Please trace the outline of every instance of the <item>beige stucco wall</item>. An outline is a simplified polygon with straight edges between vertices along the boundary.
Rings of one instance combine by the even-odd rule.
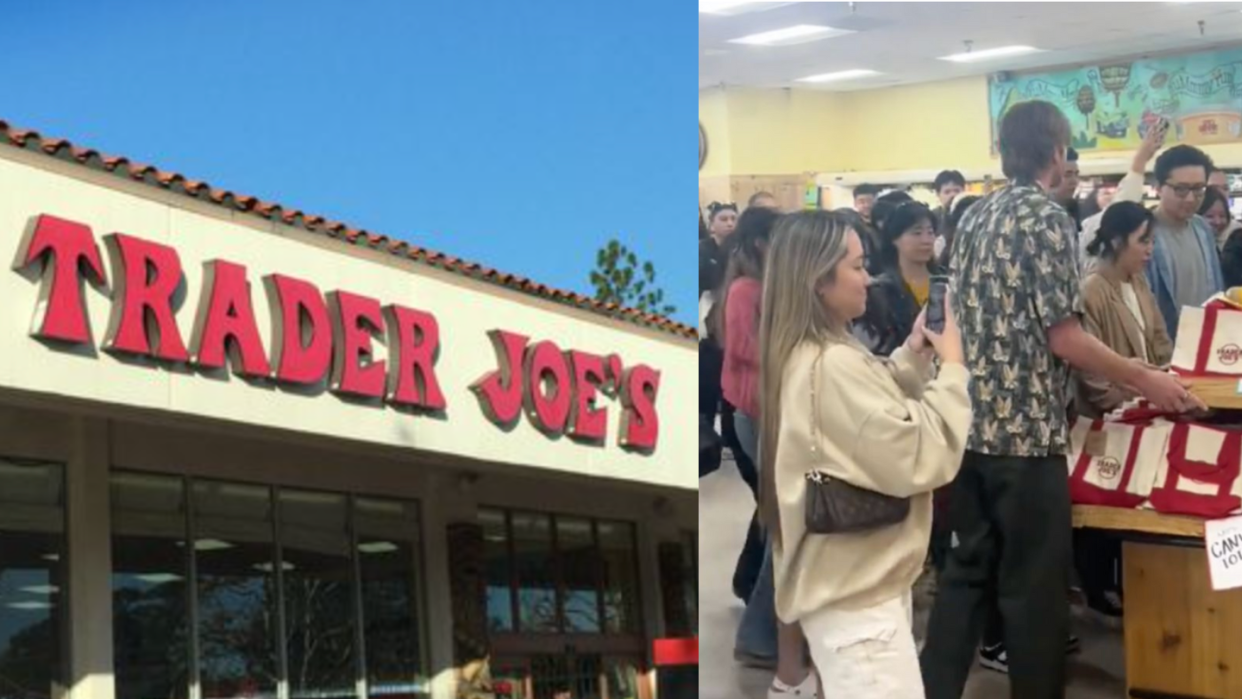
[[[101,244],[106,233],[121,232],[173,246],[179,252],[188,285],[177,322],[187,343],[200,296],[203,262],[219,258],[247,266],[257,320],[266,347],[271,348],[269,312],[260,279],[277,272],[313,281],[324,292],[340,289],[431,312],[440,322],[442,348],[437,374],[448,401],[447,420],[413,416],[396,410],[346,403],[330,393],[313,396],[250,386],[235,377],[222,381],[200,375],[123,362],[103,351],[94,356],[53,350],[29,336],[40,287],[13,270],[0,270],[0,388],[83,399],[96,403],[149,409],[175,415],[195,416],[479,460],[529,470],[600,477],[691,490],[697,488],[692,404],[697,396],[697,354],[692,341],[631,326],[456,277],[370,250],[355,250],[325,238],[43,156],[0,147],[0,259],[13,260],[31,217],[46,213],[91,225]],[[487,332],[498,327],[556,343],[562,348],[621,355],[627,365],[647,364],[662,372],[658,406],[661,423],[659,448],[651,455],[627,452],[618,446],[620,401],[602,398],[609,411],[608,441],[603,447],[547,438],[524,419],[509,433],[488,422],[467,387],[497,365]],[[101,342],[110,309],[109,299],[88,285],[85,290],[96,345]]]

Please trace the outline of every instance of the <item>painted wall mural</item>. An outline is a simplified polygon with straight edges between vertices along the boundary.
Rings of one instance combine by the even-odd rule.
[[[1069,119],[1073,133],[1072,146],[1079,151],[1136,149],[1146,133],[1163,116],[1174,125],[1169,137],[1171,142],[1202,144],[1242,141],[1242,48],[1231,49],[1089,66],[1054,72],[993,75],[988,82],[993,150],[996,150],[999,120],[1014,104],[1035,99],[1053,102]]]

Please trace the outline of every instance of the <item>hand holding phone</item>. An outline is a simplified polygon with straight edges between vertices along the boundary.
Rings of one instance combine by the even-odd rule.
[[[1158,121],[1147,131],[1139,148],[1136,152],[1132,164],[1132,171],[1139,173],[1145,172],[1147,164],[1152,160],[1159,149],[1163,147],[1171,126],[1170,120],[1161,116]]]
[[[944,331],[946,314],[945,308],[948,286],[948,278],[940,276],[933,276],[930,281],[929,294],[926,312],[925,328],[939,334]]]
[[[933,277],[929,293],[928,305],[923,312],[921,321],[916,321],[916,333],[921,334],[924,341],[931,345],[943,364],[962,364],[965,360],[960,331],[957,324],[951,307],[952,299],[947,279],[943,277]]]

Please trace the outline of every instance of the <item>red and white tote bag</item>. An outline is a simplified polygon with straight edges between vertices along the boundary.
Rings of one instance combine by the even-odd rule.
[[[1156,482],[1156,476],[1162,465],[1172,427],[1171,423],[1159,421],[1144,424],[1109,422],[1097,420],[1078,419],[1071,433],[1072,452],[1068,460],[1071,499],[1073,503],[1129,508],[1136,508],[1147,500]]]
[[[1214,518],[1226,516],[1242,508],[1242,480],[1238,477],[1242,468],[1242,432],[1203,425],[1183,423],[1173,425],[1168,440],[1167,456],[1156,475],[1157,486],[1151,492],[1150,505],[1159,512]]]
[[[1171,364],[1173,369],[1180,374],[1202,376],[1242,377],[1242,310],[1224,301],[1214,300],[1202,307],[1182,307],[1179,320],[1177,337]]]

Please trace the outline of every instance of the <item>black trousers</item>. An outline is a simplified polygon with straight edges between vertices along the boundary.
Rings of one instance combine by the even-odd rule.
[[[1114,592],[1120,595],[1121,589],[1121,539],[1110,532],[1092,529],[1076,529],[1074,533],[1074,551],[1075,567],[1081,581],[1083,591],[1089,605],[1097,609],[1107,609],[1110,605],[1105,600],[1105,592]]]
[[[1012,699],[1063,699],[1065,690],[1065,642],[1069,625],[1067,591],[1071,567],[1071,512],[1065,456],[1028,458],[993,456],[968,452],[953,487],[948,519],[958,544],[950,549],[934,603],[921,662],[927,699],[960,699],[975,655],[994,594],[1000,614],[1007,651]]]

